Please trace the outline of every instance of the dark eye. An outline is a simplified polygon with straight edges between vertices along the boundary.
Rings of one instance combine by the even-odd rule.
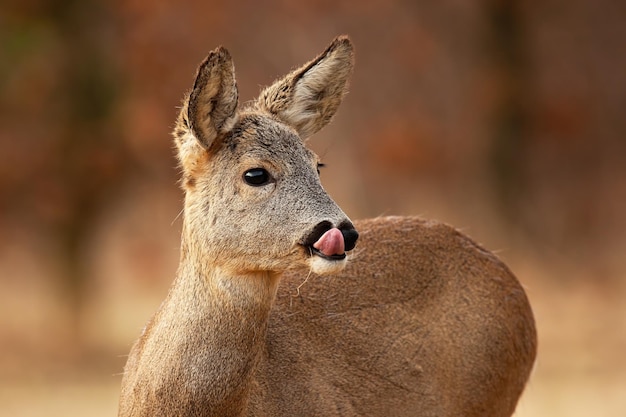
[[[260,186],[265,185],[270,182],[270,174],[265,169],[261,168],[254,168],[245,172],[243,176],[245,182],[252,186]]]
[[[317,172],[319,176],[320,172],[320,169],[326,166],[324,165],[326,164],[320,163],[318,163],[317,166]]]

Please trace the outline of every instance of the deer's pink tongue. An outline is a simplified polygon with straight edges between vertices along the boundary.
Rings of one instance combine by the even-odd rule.
[[[339,255],[343,255],[345,252],[345,248],[344,239],[342,234],[340,230],[336,228],[332,228],[323,234],[318,241],[313,244],[313,248],[317,249],[319,251],[324,255],[328,256]]]

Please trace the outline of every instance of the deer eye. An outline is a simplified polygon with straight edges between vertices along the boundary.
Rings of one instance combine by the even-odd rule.
[[[270,174],[265,169],[261,168],[254,168],[245,172],[243,176],[244,181],[249,185],[254,186],[262,186],[267,184],[270,182],[271,178]]]

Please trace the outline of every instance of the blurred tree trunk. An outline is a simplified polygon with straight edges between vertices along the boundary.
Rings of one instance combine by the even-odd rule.
[[[528,159],[529,99],[528,61],[521,0],[488,0],[485,6],[489,24],[487,42],[490,62],[495,71],[499,94],[496,99],[491,127],[492,135],[489,158],[491,162],[491,176],[500,208],[506,219],[510,223],[522,226],[523,218],[519,204],[528,192],[524,171]]]
[[[63,268],[63,289],[72,319],[71,330],[74,344],[81,346],[81,321],[84,311],[85,290],[88,277],[85,258],[89,235],[93,228],[95,219],[106,198],[122,185],[128,165],[117,110],[120,97],[120,81],[116,72],[112,51],[115,28],[113,14],[105,0],[69,0],[53,2],[49,10],[50,16],[57,27],[64,45],[64,68],[60,82],[61,92],[58,103],[50,103],[64,107],[60,113],[64,117],[56,149],[54,173],[57,182],[62,191],[64,208],[62,215],[53,222],[53,231],[58,238]]]

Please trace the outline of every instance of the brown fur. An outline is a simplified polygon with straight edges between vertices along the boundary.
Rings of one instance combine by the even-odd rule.
[[[354,223],[362,238],[348,262],[313,256],[304,243],[319,223],[350,224],[347,217],[323,190],[316,172],[317,157],[304,146],[303,139],[319,130],[331,119],[343,97],[353,65],[352,45],[347,37],[338,38],[313,61],[296,70],[263,91],[258,100],[243,110],[237,110],[237,91],[231,57],[222,47],[212,52],[202,64],[193,89],[182,108],[175,133],[186,191],[180,267],[169,294],[133,347],[125,369],[118,415],[122,416],[511,416],[532,368],[536,350],[534,320],[525,293],[511,272],[492,254],[449,226],[416,218],[380,218]],[[265,168],[273,178],[260,187],[244,183],[243,174],[253,168]]]

